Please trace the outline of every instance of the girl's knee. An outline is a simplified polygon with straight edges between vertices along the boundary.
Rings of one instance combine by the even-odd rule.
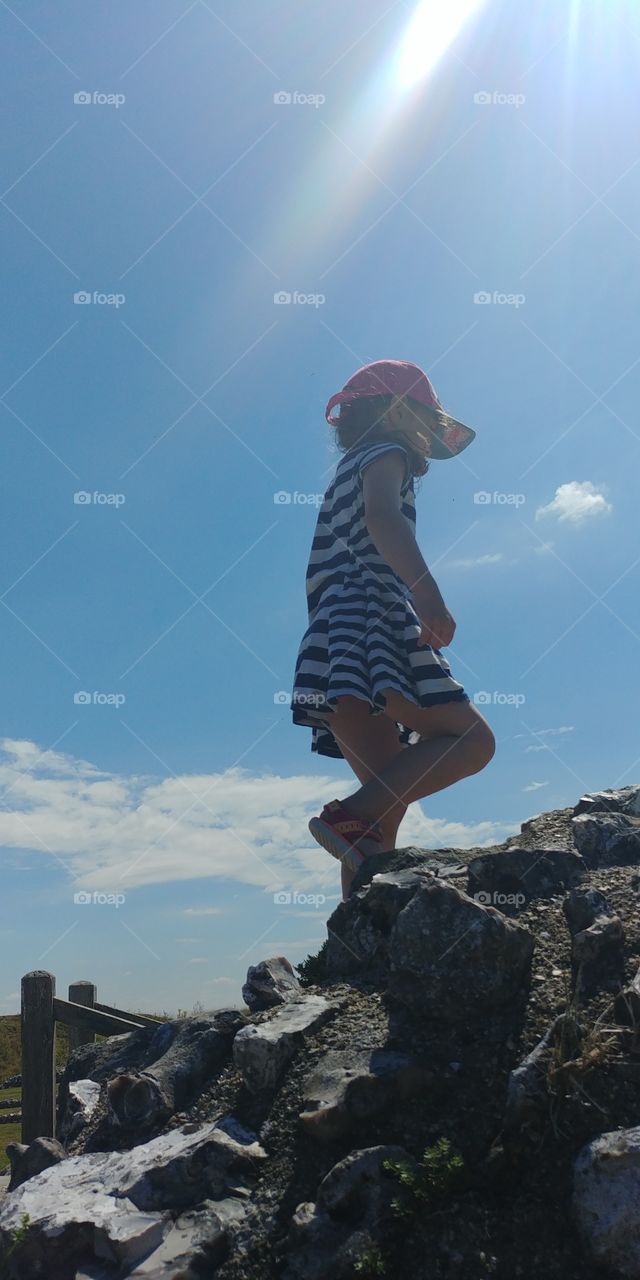
[[[468,735],[472,749],[472,757],[474,764],[474,772],[480,771],[488,764],[495,754],[496,746],[495,737],[490,726],[482,719],[469,730]]]

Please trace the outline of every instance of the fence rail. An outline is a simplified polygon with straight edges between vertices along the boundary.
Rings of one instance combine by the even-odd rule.
[[[69,1051],[73,1052],[82,1045],[94,1042],[96,1034],[111,1035],[127,1034],[142,1027],[159,1026],[159,1020],[143,1015],[134,1014],[97,1002],[95,983],[80,981],[70,984],[67,1001],[55,996],[55,976],[47,971],[37,970],[24,975],[22,980],[21,1023],[22,1085],[21,1117],[22,1142],[27,1144],[39,1136],[56,1137],[56,1022],[69,1026]]]

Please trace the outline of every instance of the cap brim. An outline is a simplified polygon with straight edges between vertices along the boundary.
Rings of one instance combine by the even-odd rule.
[[[429,428],[432,448],[431,457],[437,460],[444,460],[456,456],[471,444],[476,436],[476,432],[464,424],[452,418],[447,417],[447,423],[443,428]]]

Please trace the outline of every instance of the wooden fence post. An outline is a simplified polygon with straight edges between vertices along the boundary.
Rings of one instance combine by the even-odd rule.
[[[88,1007],[93,1007],[96,999],[96,986],[89,981],[81,980],[69,985],[68,992],[68,1001]],[[72,1053],[81,1046],[95,1041],[95,1034],[92,1030],[70,1025],[69,1030],[69,1052]]]
[[[22,977],[21,1023],[22,1087],[22,1142],[28,1144],[38,1136],[55,1137],[56,1101],[56,1042],[54,1008],[55,978],[50,972],[35,970]]]

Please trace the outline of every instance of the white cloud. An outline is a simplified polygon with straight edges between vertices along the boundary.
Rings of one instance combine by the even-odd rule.
[[[256,775],[237,767],[215,774],[164,778],[107,774],[69,755],[39,750],[36,744],[0,739],[0,792],[5,793],[0,814],[0,846],[24,852],[67,872],[74,889],[129,892],[136,887],[197,879],[234,881],[273,892],[281,889],[335,893],[336,863],[312,841],[306,826],[311,813],[354,784],[345,766],[344,780],[318,775]],[[470,824],[426,817],[417,805],[412,807],[400,830],[400,842],[434,848],[491,844],[516,831],[515,825],[487,820]],[[193,918],[216,915],[221,908],[206,903],[185,909],[184,916]]]
[[[548,785],[548,781],[540,782],[534,781],[529,784],[522,789],[525,791],[535,791]]]
[[[447,561],[446,568],[472,568],[500,562],[504,560],[504,553],[492,553],[473,558],[464,558]]]
[[[536,512],[536,520],[547,515],[556,515],[561,522],[581,523],[591,517],[611,513],[612,507],[601,492],[589,481],[572,481],[561,485],[557,488],[553,500],[545,506],[539,507]]]
[[[537,738],[547,736],[554,736],[569,733],[575,731],[575,726],[560,726],[556,727],[547,728],[536,730],[532,730],[527,734],[516,734],[513,738],[520,738],[533,736]]]
[[[196,908],[185,908],[183,912],[185,915],[192,916],[209,916],[222,914],[222,908],[211,906],[206,907]]]

